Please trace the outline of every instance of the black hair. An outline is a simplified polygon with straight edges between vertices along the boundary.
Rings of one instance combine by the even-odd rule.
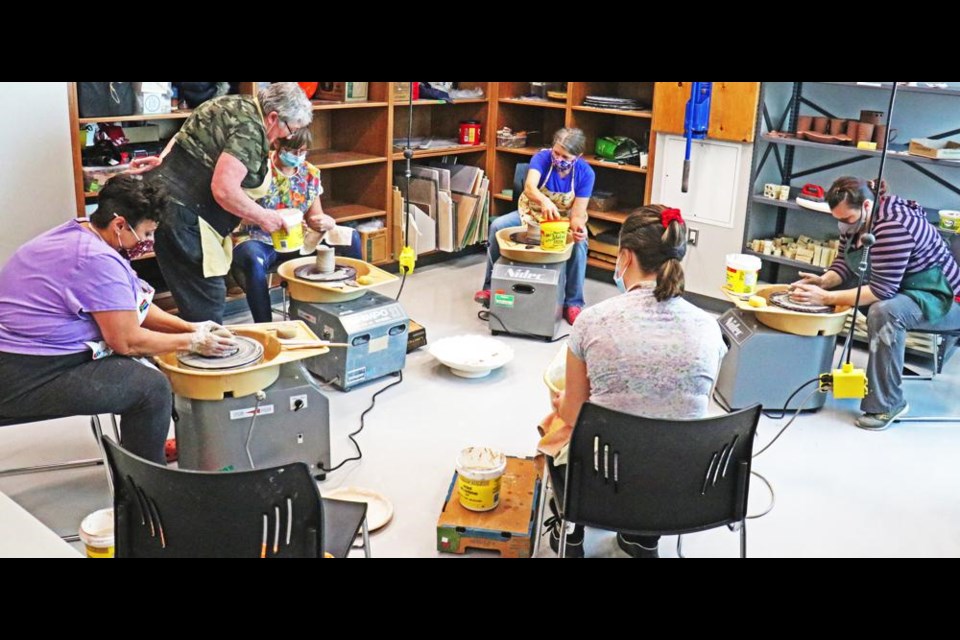
[[[164,188],[154,181],[143,181],[137,176],[122,174],[113,178],[100,190],[97,209],[90,217],[91,222],[96,228],[105,229],[116,216],[122,216],[131,227],[135,227],[145,220],[150,220],[160,223],[166,209],[168,197]]]

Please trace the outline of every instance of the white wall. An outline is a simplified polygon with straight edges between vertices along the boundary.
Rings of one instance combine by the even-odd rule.
[[[76,213],[68,112],[67,82],[2,82],[0,86],[0,194],[0,267],[4,264],[13,252],[23,243],[44,231],[74,217]]]

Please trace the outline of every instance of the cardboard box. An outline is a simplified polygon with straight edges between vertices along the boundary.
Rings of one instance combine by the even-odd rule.
[[[410,89],[411,83],[409,82],[391,82],[394,102],[408,102],[410,99]],[[413,99],[416,100],[419,98],[419,83],[415,83],[415,94]]]
[[[359,231],[361,242],[361,254],[364,261],[372,263],[382,262],[388,260],[387,233],[386,227],[372,231]]]
[[[319,100],[343,102],[351,103],[354,102],[363,102],[368,100],[368,82],[320,82],[319,87],[314,97]]]
[[[158,125],[144,125],[142,126],[127,126],[123,127],[123,134],[131,144],[135,143],[152,142],[158,142],[160,139],[160,129]]]
[[[937,159],[956,160],[960,160],[960,143],[948,140],[922,139],[911,139],[908,150],[908,154]]]

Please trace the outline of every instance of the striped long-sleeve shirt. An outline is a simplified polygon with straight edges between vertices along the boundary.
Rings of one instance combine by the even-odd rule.
[[[900,289],[903,277],[939,265],[956,295],[960,296],[960,269],[947,244],[937,230],[927,219],[923,207],[895,196],[889,196],[881,199],[872,227],[876,242],[870,250],[870,262],[869,285],[873,293],[880,299],[888,299],[894,297]],[[844,256],[846,244],[850,236],[844,233],[840,239],[840,249],[836,258],[828,270],[836,272],[844,281],[854,275],[845,262]]]

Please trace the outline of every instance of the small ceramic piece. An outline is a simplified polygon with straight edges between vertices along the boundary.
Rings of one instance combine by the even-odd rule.
[[[298,329],[296,325],[282,325],[277,327],[276,332],[278,338],[283,339],[291,339],[295,338],[298,334]]]
[[[829,126],[829,119],[825,116],[815,116],[813,120],[812,130],[816,133],[821,134],[826,134],[828,130]]]
[[[805,132],[806,139],[810,141],[825,144],[837,144],[838,141],[836,137],[823,133],[811,132]]]
[[[809,115],[799,115],[797,121],[796,131],[798,135],[802,132],[808,131],[812,129],[812,125],[813,117]]]
[[[831,135],[836,136],[844,133],[846,126],[846,119],[834,118],[830,120],[830,124],[829,131]]]
[[[858,126],[858,131],[856,139],[858,143],[863,142],[870,142],[873,140],[874,128],[875,124],[861,121]]]
[[[884,113],[883,111],[869,110],[861,110],[860,118],[860,122],[875,125],[881,124]]]

